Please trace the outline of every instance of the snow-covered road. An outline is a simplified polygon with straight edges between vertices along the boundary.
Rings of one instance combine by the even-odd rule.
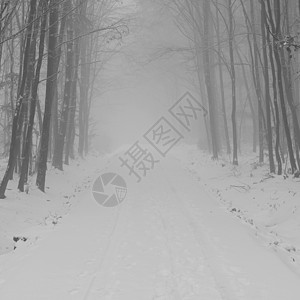
[[[9,300],[75,299],[80,300],[180,300],[235,300],[239,299],[256,300],[287,300],[300,299],[300,279],[276,255],[273,250],[265,248],[249,226],[243,225],[220,205],[176,158],[168,157],[150,174],[141,183],[130,186],[126,199],[120,206],[113,208],[103,208],[94,201],[89,189],[78,194],[78,201],[69,214],[52,231],[45,233],[34,243],[18,248],[12,253],[0,257],[0,299]]]

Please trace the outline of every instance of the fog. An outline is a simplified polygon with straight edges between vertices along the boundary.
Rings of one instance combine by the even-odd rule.
[[[179,31],[169,10],[161,4],[153,2],[140,5],[131,24],[129,37],[125,37],[120,50],[107,62],[98,79],[97,90],[105,89],[97,96],[92,111],[92,116],[96,123],[94,127],[95,136],[93,143],[98,151],[103,152],[110,151],[124,144],[131,144],[141,137],[156,120],[164,115],[174,102],[178,100],[186,91],[193,92],[194,88],[191,79],[191,72],[184,54],[180,49],[188,47],[187,41]],[[189,140],[190,134],[185,137]]]
[[[0,299],[10,300],[55,299],[143,300],[148,299],[272,300],[299,299],[300,251],[300,112],[299,55],[300,1],[136,0],[1,0],[0,78],[0,168],[2,179],[0,186]]]

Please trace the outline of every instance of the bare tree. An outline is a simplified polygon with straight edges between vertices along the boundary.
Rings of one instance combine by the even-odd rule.
[[[45,100],[45,105],[43,121],[43,125],[41,137],[41,141],[40,150],[38,158],[38,167],[37,174],[36,183],[39,189],[44,192],[45,190],[45,182],[47,167],[49,136],[51,115],[52,105],[55,89],[55,79],[57,75],[56,68],[57,59],[56,54],[57,39],[58,29],[58,24],[59,0],[50,0],[49,5],[49,35],[48,50],[47,73],[46,93]]]
[[[20,126],[20,116],[23,99],[25,88],[27,74],[27,70],[29,61],[31,39],[33,24],[33,20],[35,16],[36,10],[36,6],[37,0],[30,0],[30,8],[28,20],[25,51],[23,61],[23,71],[21,85],[19,91],[18,99],[16,104],[12,128],[12,133],[10,147],[9,159],[6,171],[0,186],[0,198],[5,198],[5,193],[7,185],[13,171],[15,165],[16,159],[17,150],[16,141],[17,143],[18,126]]]

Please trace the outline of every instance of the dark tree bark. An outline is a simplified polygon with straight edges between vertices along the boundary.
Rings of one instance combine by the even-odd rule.
[[[22,137],[20,145],[20,166],[19,171],[21,179],[20,183],[18,187],[20,191],[24,192],[24,182],[27,182],[28,170],[29,155],[32,153],[26,150],[27,141],[29,144],[30,142],[29,148],[31,145],[31,138],[29,142],[25,139],[28,131],[28,124],[30,116],[29,114],[30,104],[31,99],[30,98],[32,91],[31,92],[32,85],[34,78],[34,72],[36,56],[36,42],[40,24],[40,18],[36,18],[33,26],[33,30],[32,34],[30,47],[28,61],[29,59],[27,74],[25,90],[23,99],[22,108],[22,122],[19,126],[19,136]],[[23,163],[24,165],[23,172],[22,173],[22,169]],[[28,162],[24,163],[24,160],[28,160]],[[26,163],[28,165],[25,169]],[[28,155],[28,157],[24,156]]]
[[[60,121],[59,128],[55,145],[54,151],[53,162],[53,166],[59,169],[59,170],[63,170],[63,155],[65,140],[68,119],[69,111],[70,97],[71,99],[72,83],[74,66],[73,65],[74,61],[73,37],[74,37],[73,30],[73,18],[71,14],[68,16],[67,29],[67,46],[66,63],[65,76],[64,95],[62,105]],[[66,3],[67,7],[67,11],[72,11],[72,4],[70,0],[67,0]]]
[[[45,32],[46,25],[47,21],[47,16],[46,11],[48,3],[48,0],[42,0],[42,7],[41,12],[43,17],[42,18],[40,33],[40,38],[38,59],[35,74],[34,80],[32,81],[31,96],[30,111],[28,127],[27,129],[24,150],[22,166],[18,187],[20,191],[24,192],[24,184],[26,183],[28,171],[29,161],[29,155],[31,151],[32,137],[36,107],[37,100],[38,86],[40,78],[40,72],[42,65],[44,52]]]
[[[285,102],[284,89],[282,79],[283,74],[282,73],[282,67],[280,57],[280,51],[283,51],[274,40],[273,43],[274,55],[275,59],[277,68],[277,81],[280,100],[283,123],[284,128],[286,137],[289,156],[292,172],[294,173],[297,169],[293,148],[287,114]],[[274,4],[275,22],[271,22],[272,28],[273,33],[277,36],[281,36],[280,25],[281,21],[280,8],[280,0],[274,0]],[[269,18],[272,19],[272,13],[268,4]]]
[[[293,132],[295,144],[295,154],[297,162],[298,168],[300,170],[300,159],[299,155],[300,143],[300,131],[298,118],[297,111],[297,105],[294,98],[292,76],[291,72],[292,65],[291,60],[292,56],[290,52],[286,51],[286,55],[283,51],[280,51],[280,57],[282,64],[283,77],[286,95],[287,102],[292,116]],[[285,4],[285,17],[286,31],[287,35],[290,35],[289,29],[290,23],[289,25],[288,7],[289,5],[287,1]]]
[[[234,36],[233,22],[232,1],[228,0],[228,9],[229,31],[228,33],[229,37],[229,44],[230,66],[231,87],[232,95],[232,109],[231,118],[232,122],[233,142],[233,163],[234,165],[238,165],[238,155],[237,150],[238,152],[237,137],[236,115],[236,81],[235,68],[233,44]]]
[[[203,1],[203,57],[204,75],[207,93],[208,98],[209,110],[211,133],[212,149],[213,155],[213,159],[218,159],[218,143],[216,123],[215,121],[216,117],[216,105],[215,96],[213,91],[212,74],[212,69],[210,47],[211,43],[210,38],[211,40],[210,31],[210,19],[211,14],[210,9],[210,1]]]
[[[88,111],[88,104],[89,82],[89,77],[90,67],[87,60],[88,50],[88,37],[84,36],[81,40],[80,61],[81,66],[80,67],[80,88],[79,111],[79,131],[78,152],[81,157],[85,156],[84,155],[85,144],[87,143],[86,130],[87,123],[88,121],[87,117]],[[85,2],[82,6],[81,12],[81,16],[83,19],[86,18],[87,3]],[[83,28],[83,34],[87,29],[88,28]]]
[[[268,44],[270,62],[272,75],[272,80],[273,98],[275,113],[274,121],[275,125],[276,136],[275,147],[275,153],[277,164],[277,174],[280,175],[282,174],[282,162],[280,154],[280,118],[278,102],[277,89],[277,79],[275,65],[273,55],[273,51],[272,44],[270,38],[270,34],[268,30],[267,32],[267,46]]]
[[[30,10],[29,14],[27,31],[26,36],[26,43],[24,56],[23,61],[23,72],[21,84],[18,96],[13,120],[11,141],[10,146],[10,150],[8,163],[7,168],[0,186],[0,199],[5,198],[5,193],[7,185],[12,173],[15,166],[17,151],[16,147],[18,128],[22,103],[23,101],[23,95],[25,87],[27,72],[28,62],[30,47],[33,22],[36,10],[36,6],[37,0],[30,0]]]
[[[47,79],[46,88],[45,105],[43,121],[43,127],[41,139],[37,175],[36,183],[39,189],[44,192],[45,190],[45,182],[47,167],[48,147],[51,115],[52,105],[55,89],[56,78],[57,74],[56,67],[57,60],[56,53],[57,40],[58,28],[58,22],[59,0],[50,0],[49,7],[50,5],[49,28],[48,57],[47,66]]]
[[[261,22],[262,44],[263,59],[264,63],[263,70],[264,78],[265,94],[266,116],[267,134],[267,138],[266,136],[268,146],[269,164],[270,172],[273,173],[275,172],[275,166],[273,154],[273,143],[272,136],[271,113],[271,101],[269,85],[269,66],[267,52],[267,48],[266,33],[267,23],[265,6],[265,2],[263,0],[261,3]]]

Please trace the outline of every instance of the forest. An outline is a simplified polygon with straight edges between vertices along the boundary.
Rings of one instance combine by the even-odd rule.
[[[129,300],[290,300],[299,299],[300,285],[300,1],[292,0],[0,0],[0,299]]]
[[[191,47],[194,51],[194,61],[195,70],[198,80],[198,86],[202,101],[209,109],[209,117],[206,121],[207,135],[207,140],[213,159],[217,159],[220,152],[225,150],[228,154],[232,154],[232,163],[238,166],[238,156],[241,136],[247,135],[248,140],[252,140],[252,150],[258,153],[259,164],[268,161],[270,172],[280,174],[288,172],[299,176],[299,92],[299,64],[298,60],[299,40],[299,23],[300,1],[273,1],[269,0],[261,1],[229,1],[175,1],[172,6],[172,10],[178,15],[177,21],[178,27],[190,42]],[[252,136],[248,134],[250,129]]]
[[[185,46],[180,45],[164,50],[162,56],[173,52],[181,53],[185,66],[191,74],[188,78],[208,112],[205,118],[205,142],[214,160],[222,153],[229,154],[233,165],[239,165],[238,157],[242,150],[242,137],[248,141],[247,146],[251,151],[258,153],[258,163],[268,162],[270,173],[299,175],[300,163],[299,86],[299,28],[300,2],[272,0],[259,1],[225,0],[198,1],[194,0],[156,1],[145,0],[124,2],[115,0],[45,0],[11,1],[1,0],[0,17],[0,69],[1,75],[0,125],[2,129],[0,137],[1,156],[8,160],[0,187],[0,198],[4,198],[8,183],[14,176],[18,177],[18,189],[23,193],[28,183],[28,177],[36,176],[36,184],[41,191],[45,191],[47,163],[60,170],[77,156],[82,157],[88,154],[91,143],[90,116],[95,97],[95,84],[100,85],[99,76],[105,65],[117,51],[122,51],[122,42],[135,31],[137,10],[131,7],[146,7],[152,4],[160,6],[171,15],[178,31],[185,38]]]
[[[8,164],[0,186],[0,198],[4,198],[8,181],[13,178],[14,173],[19,175],[18,189],[23,192],[29,177],[36,173],[36,184],[41,191],[45,191],[45,183],[47,164],[49,160],[56,169],[63,170],[63,165],[69,163],[69,159],[74,159],[75,153],[82,157],[88,153],[89,147],[89,127],[94,85],[101,67],[117,49],[123,37],[128,34],[128,26],[121,14],[122,9],[118,1],[50,0],[41,0],[23,1],[16,0],[12,1],[1,1],[1,38],[0,50],[1,72],[1,113],[0,117],[1,131],[1,156],[8,157]]]

